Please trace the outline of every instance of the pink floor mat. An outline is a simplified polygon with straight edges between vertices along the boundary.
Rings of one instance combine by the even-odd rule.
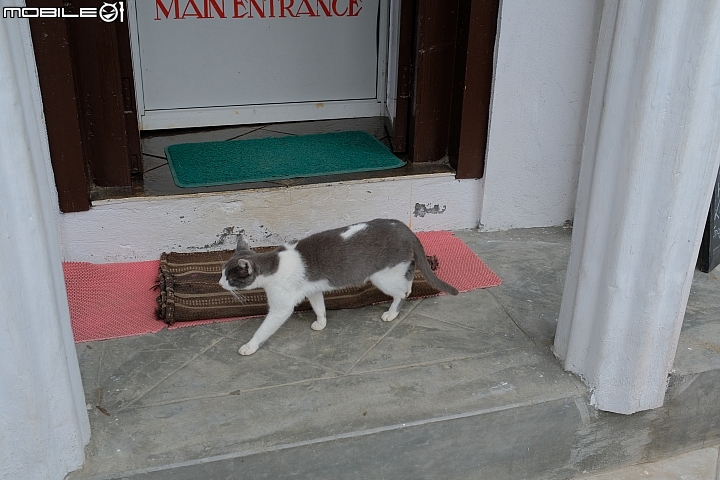
[[[158,332],[167,326],[155,317],[157,292],[154,288],[158,275],[159,261],[101,264],[78,262],[68,262],[63,265],[73,333],[76,342],[100,340]],[[500,285],[501,279],[463,242],[447,231],[416,233],[428,255],[437,255],[439,266],[435,274],[462,292]],[[216,319],[177,323],[171,328],[178,328],[239,319]]]
[[[63,263],[63,268],[70,310],[71,321],[75,342],[99,340],[158,332],[167,326],[155,317],[155,313],[157,292],[154,288],[158,275],[159,261],[147,261],[145,262],[95,264],[83,262],[71,262]]]

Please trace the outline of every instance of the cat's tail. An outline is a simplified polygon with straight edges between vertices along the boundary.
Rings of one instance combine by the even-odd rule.
[[[415,237],[414,244],[414,259],[417,267],[427,282],[434,288],[452,295],[456,295],[460,292],[456,288],[437,277],[433,271],[427,258],[423,246],[417,237],[413,235]]]

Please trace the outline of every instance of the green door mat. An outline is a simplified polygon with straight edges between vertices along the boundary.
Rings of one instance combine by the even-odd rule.
[[[180,187],[197,187],[336,174],[391,169],[406,164],[391,153],[389,149],[366,132],[353,131],[326,134],[243,140],[177,144],[166,147],[165,151],[175,183]]]

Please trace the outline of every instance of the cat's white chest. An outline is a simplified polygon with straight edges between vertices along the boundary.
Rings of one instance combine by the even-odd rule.
[[[327,280],[313,281],[307,281],[305,266],[299,253],[295,250],[294,245],[288,245],[286,249],[278,254],[279,260],[278,269],[273,274],[259,276],[251,286],[253,288],[264,288],[268,296],[268,300],[281,302],[292,301],[294,305],[298,304],[306,297],[314,293],[332,290]]]

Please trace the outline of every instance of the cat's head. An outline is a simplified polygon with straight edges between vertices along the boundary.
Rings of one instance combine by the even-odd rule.
[[[230,291],[237,290],[244,290],[251,286],[257,277],[257,270],[253,264],[252,259],[256,254],[252,251],[244,240],[242,235],[238,235],[238,242],[235,252],[232,257],[223,265],[221,278],[219,284],[225,289]]]

